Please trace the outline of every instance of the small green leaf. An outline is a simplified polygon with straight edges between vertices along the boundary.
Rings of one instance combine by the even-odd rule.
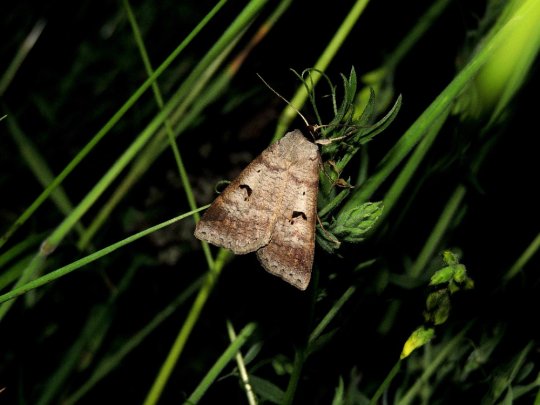
[[[426,344],[434,338],[435,334],[433,328],[420,327],[414,331],[407,340],[404,345],[399,359],[403,359],[407,357],[415,350]]]
[[[244,356],[244,364],[247,365],[257,357],[262,348],[262,342],[258,342],[254,344],[249,348]]]
[[[451,303],[449,295],[447,289],[443,289],[437,291],[430,294],[429,295],[426,301],[426,307],[427,309],[424,314],[425,320],[434,324],[435,325],[439,325],[445,322],[448,318],[451,308]]]
[[[293,365],[290,359],[287,357],[283,355],[276,355],[272,360],[272,366],[277,375],[289,375],[292,373],[293,369]]]
[[[254,391],[260,398],[271,402],[275,404],[282,404],[284,397],[284,391],[279,388],[279,387],[268,380],[258,377],[254,375],[250,375],[249,380]]]
[[[447,250],[443,252],[443,259],[449,266],[453,266],[459,264],[459,257],[455,254],[452,252]]]
[[[426,300],[426,309],[431,312],[441,305],[443,305],[448,296],[446,289],[442,289],[431,293],[432,294],[429,294]]]
[[[341,405],[345,404],[345,400],[344,385],[343,379],[340,375],[338,385],[335,390],[335,394],[332,403],[332,405]]]
[[[464,283],[468,279],[465,266],[461,264],[459,264],[455,266],[454,275],[454,281],[458,283]]]
[[[436,285],[444,283],[447,283],[453,278],[454,274],[453,268],[451,266],[447,266],[435,272],[432,276],[429,285]]]
[[[322,224],[326,229],[321,228],[321,226],[317,226],[317,231],[316,236],[317,244],[324,250],[329,253],[333,253],[340,248],[341,242],[332,234],[327,230],[328,226],[327,222]]]
[[[432,286],[436,285],[447,284],[447,287],[451,294],[464,289],[472,289],[474,286],[474,282],[467,274],[466,267],[459,263],[458,256],[448,250],[443,253],[443,258],[447,266],[435,272],[431,278],[430,283]]]

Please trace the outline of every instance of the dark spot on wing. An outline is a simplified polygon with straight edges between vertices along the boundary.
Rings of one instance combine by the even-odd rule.
[[[252,194],[252,190],[250,186],[245,184],[242,184],[239,186],[241,190],[242,189],[246,190],[247,194],[244,199],[244,201],[247,201],[251,195]]]
[[[290,221],[291,225],[294,224],[294,219],[298,217],[300,217],[304,220],[307,220],[307,217],[304,212],[298,211],[293,211],[292,216]]]

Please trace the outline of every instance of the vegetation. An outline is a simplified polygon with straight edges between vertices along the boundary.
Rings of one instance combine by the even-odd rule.
[[[37,404],[114,403],[221,403],[444,404],[464,400],[480,404],[540,403],[540,370],[535,312],[539,305],[537,190],[535,71],[540,40],[540,2],[532,0],[457,3],[448,0],[399,2],[361,0],[318,4],[296,1],[136,2],[123,1],[104,4],[88,1],[70,3],[42,2],[33,8],[18,2],[4,5],[1,21],[0,115],[0,401]],[[237,256],[194,239],[193,225],[214,197],[217,183],[231,179],[267,144],[291,129],[304,126],[299,110],[316,131],[324,163],[320,173],[319,218],[313,280],[305,293],[264,272],[253,255]],[[286,100],[277,98],[257,74]]]

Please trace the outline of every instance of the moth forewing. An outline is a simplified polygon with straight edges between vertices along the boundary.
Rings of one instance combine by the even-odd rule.
[[[266,270],[302,290],[306,289],[309,283],[313,261],[315,242],[315,227],[317,211],[318,176],[320,161],[320,154],[317,146],[306,139],[298,129],[286,134],[283,138],[266,149],[243,170],[240,174],[216,199],[197,224],[195,232],[196,237],[218,246],[230,249],[237,255],[256,251],[262,265]]]

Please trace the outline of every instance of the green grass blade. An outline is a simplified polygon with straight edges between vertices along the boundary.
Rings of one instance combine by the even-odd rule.
[[[47,23],[44,20],[40,19],[35,24],[32,29],[23,42],[14,58],[0,79],[0,97],[4,95],[6,91],[16,74],[16,73],[39,38]]]
[[[249,378],[244,359],[240,350],[239,349],[235,356],[235,358],[239,372],[242,384],[246,394],[247,400],[249,405],[257,405],[257,400],[253,391]],[[237,337],[236,333],[232,324],[228,319],[227,321],[227,329],[229,337],[232,343]]]
[[[200,286],[204,279],[200,277],[184,289],[180,295],[179,295],[161,311],[147,324],[140,331],[136,333],[116,351],[108,355],[97,365],[92,374],[75,392],[62,401],[63,405],[71,405],[76,403],[82,399],[93,387],[102,380],[121,364],[124,358],[134,351],[141,343],[167,319],[177,311],[179,307],[185,303],[197,290]]]
[[[198,403],[208,389],[229,362],[231,362],[236,354],[247,340],[251,336],[255,330],[256,326],[254,323],[250,323],[243,328],[239,334],[211,368],[197,387],[185,402],[185,404],[194,404]]]
[[[517,260],[503,277],[505,281],[508,281],[515,277],[538,251],[540,248],[540,232],[533,240],[523,253]]]
[[[434,122],[418,145],[397,177],[384,196],[384,210],[379,220],[378,224],[382,224],[382,219],[387,216],[396,205],[399,198],[413,177],[432,145],[440,131],[446,119],[446,114],[442,115]]]
[[[463,185],[459,185],[454,191],[448,201],[441,215],[432,232],[422,249],[418,257],[410,268],[408,272],[410,276],[415,278],[420,276],[422,271],[425,269],[427,264],[436,252],[443,237],[455,216],[466,193],[466,189]]]
[[[190,209],[194,211],[197,207],[189,179],[177,144],[176,143],[171,123],[167,118],[164,124],[170,146],[173,152],[182,184]],[[154,72],[153,68],[150,62],[137,22],[130,6],[128,0],[123,0],[123,5],[126,12],[144,64],[148,75],[151,76]],[[155,99],[160,110],[163,110],[164,104],[163,98],[157,81],[151,84]],[[207,243],[203,241],[201,243],[209,268],[213,265],[214,260],[211,255],[209,247]],[[197,223],[200,217],[198,212],[194,212],[194,221]]]
[[[381,161],[376,171],[348,201],[342,211],[346,212],[368,200],[404,159],[438,121],[449,112],[456,98],[467,86],[490,56],[504,40],[507,36],[513,32],[519,24],[519,20],[513,19],[506,23],[459,73],[420,116]]]
[[[206,302],[217,281],[222,269],[231,256],[231,253],[222,249],[219,253],[212,269],[207,272],[204,283],[195,299],[186,319],[157,376],[144,402],[145,405],[152,405],[157,403],[166,384],[183,350],[192,330],[200,316]]]
[[[174,223],[191,216],[194,212],[188,212],[147,229],[106,247],[76,261],[51,272],[30,282],[16,288],[7,293],[0,296],[0,304],[13,299],[27,292],[51,282],[68,274],[120,248],[145,236]],[[198,208],[199,212],[209,207],[209,205]]]
[[[317,71],[324,72],[333,59],[354,26],[367,5],[369,0],[357,0],[325,49],[315,64],[312,78],[311,87],[313,89],[322,76]],[[276,140],[283,136],[292,121],[296,115],[296,111],[289,104],[282,113],[278,121],[274,135],[273,140]],[[302,84],[299,88],[289,103],[299,109],[303,106],[308,97],[309,92]]]
[[[396,363],[387,376],[381,385],[380,385],[370,401],[370,405],[374,405],[378,404],[382,395],[386,392],[394,378],[395,378],[401,367],[402,362],[401,360]]]
[[[308,353],[309,351],[309,346],[313,345],[326,328],[339,312],[343,306],[351,297],[354,293],[356,289],[353,285],[346,290],[340,298],[336,301],[328,312],[314,329],[310,335],[308,342]]]
[[[22,156],[29,167],[41,185],[45,188],[54,180],[54,176],[47,163],[29,138],[27,137],[19,126],[14,117],[10,117],[7,123],[11,135],[17,145]],[[58,188],[52,191],[51,198],[62,213],[66,216],[73,210],[73,205],[62,187],[58,185]],[[75,225],[75,230],[81,235],[86,231],[80,222]]]
[[[235,44],[245,32],[245,28],[249,25],[266,1],[257,0],[251,2],[230,26],[226,30],[191,72],[167,104],[171,106],[170,110],[167,106],[161,112],[167,111],[165,116],[170,118],[171,123],[180,122],[180,127],[184,129],[191,123],[185,120],[185,116],[192,108],[202,94],[206,92],[206,86]],[[95,233],[106,220],[109,214],[123,195],[158,156],[165,148],[166,131],[162,128],[134,162],[134,167],[112,198],[103,208],[90,226],[86,236],[79,241],[78,246],[86,246]],[[190,118],[195,119],[197,115],[189,114]],[[175,129],[175,138],[179,133],[178,129]],[[207,260],[211,260],[208,255]],[[160,123],[165,122],[161,119]]]
[[[226,0],[221,0],[216,5],[190,33],[182,42],[156,70],[153,75],[146,80],[133,94],[125,103],[83,148],[51,183],[23,213],[0,239],[0,248],[4,245],[13,233],[28,220],[41,204],[48,198],[51,193],[75,168],[93,149],[97,144],[116,124],[144,93],[150,86],[172,63],[195,37],[208,23],[221,8],[225,4]],[[78,223],[78,220],[73,221]]]

